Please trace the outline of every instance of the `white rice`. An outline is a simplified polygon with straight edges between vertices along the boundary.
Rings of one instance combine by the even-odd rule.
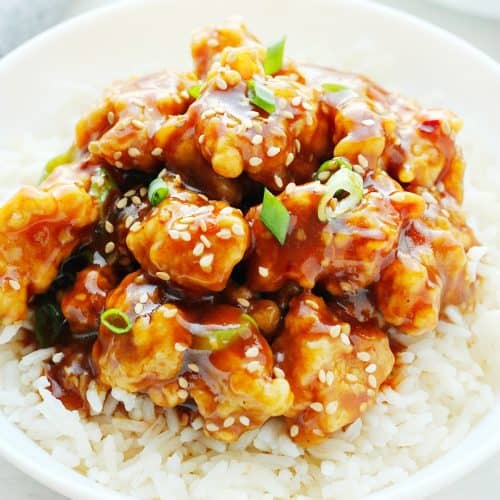
[[[182,499],[315,498],[356,498],[404,479],[461,441],[475,424],[494,404],[495,381],[500,380],[500,336],[496,334],[500,319],[500,237],[496,218],[500,212],[500,197],[492,182],[500,168],[498,160],[485,163],[482,156],[473,157],[478,142],[470,143],[476,146],[465,150],[468,162],[480,165],[482,175],[468,178],[465,207],[482,246],[469,250],[469,274],[483,279],[480,303],[473,314],[462,315],[458,308],[449,307],[436,332],[417,338],[400,337],[409,349],[397,356],[405,376],[396,390],[387,387],[378,395],[377,402],[362,418],[320,445],[305,451],[294,444],[283,431],[281,420],[271,420],[259,430],[246,433],[236,444],[228,445],[203,436],[199,420],[187,429],[181,426],[173,410],[159,411],[148,398],[115,389],[108,394],[99,393],[93,383],[86,394],[94,416],[83,419],[77,411],[69,411],[47,390],[48,382],[41,369],[45,360],[61,361],[61,355],[51,348],[33,352],[14,337],[19,325],[6,327],[0,334],[0,411],[58,461],[113,489],[138,498]],[[42,164],[52,155],[64,150],[70,141],[66,136],[45,141],[26,136],[0,148],[1,198],[16,184],[37,180]],[[126,407],[128,415],[114,413],[120,401]]]

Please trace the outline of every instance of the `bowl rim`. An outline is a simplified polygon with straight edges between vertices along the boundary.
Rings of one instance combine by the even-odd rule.
[[[423,497],[435,492],[455,481],[465,474],[473,470],[500,450],[500,432],[497,432],[461,460],[453,463],[443,477],[438,467],[434,467],[435,461],[423,467],[403,481],[368,495],[367,500],[385,500]],[[82,481],[75,485],[70,474],[65,475],[59,474],[57,469],[40,468],[31,456],[23,452],[23,448],[6,447],[0,444],[0,456],[34,479],[55,491],[72,498],[123,500],[130,497],[99,484],[84,475]],[[453,45],[482,64],[496,75],[500,83],[500,63],[471,44],[458,36],[425,20],[387,5],[376,3],[371,0],[334,0],[338,4],[350,8],[358,8],[391,18],[396,22],[406,23],[429,33],[447,43]],[[5,56],[0,61],[0,78],[9,71],[10,65],[15,63],[17,59],[35,49],[40,42],[64,36],[78,25],[88,23],[99,17],[111,15],[115,12],[124,11],[151,4],[159,3],[163,0],[122,0],[121,2],[98,7],[62,22],[28,40]],[[9,422],[1,413],[0,419],[31,441],[56,464],[76,474],[71,468],[59,463],[28,437],[15,425]],[[425,475],[419,479],[417,488],[413,488],[412,492],[405,491],[407,481],[424,471]],[[490,411],[470,429],[469,433],[479,428],[494,410]],[[438,461],[450,452],[453,448],[439,457]],[[333,0],[320,0],[325,3]],[[172,0],[173,5],[179,0]]]

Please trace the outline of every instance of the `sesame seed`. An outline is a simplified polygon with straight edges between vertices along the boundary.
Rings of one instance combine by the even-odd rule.
[[[323,432],[318,428],[316,428],[312,430],[312,432],[314,435],[322,437],[323,436]]]
[[[226,428],[231,427],[235,422],[235,418],[231,416],[230,416],[226,418],[223,423],[223,427]]]
[[[107,119],[109,124],[112,125],[114,124],[115,120],[115,114],[111,111],[110,110],[107,114]]]
[[[141,314],[143,312],[144,308],[143,304],[139,303],[138,303],[134,306],[134,310],[136,314]]]
[[[188,391],[184,390],[185,389],[181,389],[177,391],[177,393],[178,397],[184,400],[185,398],[186,400],[189,395]]]
[[[229,215],[233,213],[233,209],[231,206],[227,206],[220,210],[220,214],[223,215]],[[206,209],[211,208],[211,211],[213,211],[213,207],[212,206],[210,207],[206,207]]]
[[[259,361],[252,361],[246,365],[246,368],[248,372],[252,373],[259,370],[261,367],[261,365]]]
[[[243,228],[241,225],[241,224],[236,223],[232,225],[231,229],[234,235],[239,236],[243,236],[245,233]]]
[[[275,356],[276,356],[276,361],[280,363],[284,361],[285,357],[284,353],[282,352],[277,352]]]
[[[294,154],[290,152],[287,156],[286,158],[285,165],[288,166],[293,162],[295,158]]]
[[[176,316],[177,312],[177,308],[175,307],[167,307],[163,309],[163,313],[166,318],[172,318]],[[178,344],[181,345],[182,347],[182,344]]]
[[[278,367],[274,367],[273,370],[273,372],[277,379],[278,378],[285,378],[285,373],[282,369]]]
[[[346,345],[350,346],[350,340],[348,336],[344,333],[343,332],[340,336],[341,341]]]
[[[278,155],[280,153],[281,149],[281,148],[274,146],[272,146],[267,149],[266,153],[268,157],[274,157]]]
[[[191,235],[190,233],[186,231],[183,231],[179,233],[180,239],[187,242],[191,241]]]
[[[257,346],[252,346],[245,351],[245,357],[250,358],[252,358],[258,356],[259,352],[259,350]]]
[[[206,254],[200,259],[199,264],[202,269],[207,270],[210,268],[213,262],[214,258],[214,254],[210,253],[211,254]]]
[[[118,209],[122,209],[126,207],[128,202],[128,199],[124,197],[123,197],[116,202],[116,206]]]
[[[307,114],[305,119],[307,127],[308,126],[312,126],[313,124],[313,116],[311,114]]]
[[[166,272],[160,271],[155,273],[155,276],[162,280],[166,281],[170,280],[170,275]]]
[[[242,306],[243,307],[248,307],[250,306],[250,302],[246,299],[242,297],[239,297],[237,300],[238,304]]]
[[[253,145],[260,145],[263,141],[263,137],[261,134],[258,134],[254,135],[251,141]]]
[[[115,165],[117,168],[121,168],[123,167],[123,163],[119,161],[117,161],[116,160]]]
[[[327,371],[326,374],[326,383],[329,387],[330,386],[333,384],[334,379],[334,375],[333,371]]]
[[[205,111],[204,111],[201,116],[201,119],[208,119],[212,117],[216,114],[216,111],[213,109],[209,109]]]
[[[180,232],[174,229],[169,229],[168,232],[169,236],[174,240],[178,240],[180,237]]]
[[[139,149],[135,147],[132,147],[128,149],[128,155],[133,158],[140,156],[141,153]]]
[[[282,116],[287,119],[294,119],[294,114],[290,111],[286,110],[281,112]]]
[[[274,181],[276,185],[278,188],[282,188],[284,184],[283,180],[282,179],[279,175],[275,174],[274,177]]]
[[[52,357],[52,359],[53,363],[57,364],[61,362],[64,358],[64,356],[65,356],[63,352],[56,352]]]
[[[306,306],[307,305],[314,310],[317,311],[319,310],[319,306],[314,300],[310,299],[306,299],[305,302]]]
[[[358,156],[358,162],[362,167],[366,168],[370,165],[369,164],[368,160],[364,155],[360,154]]]
[[[203,134],[201,134],[198,139],[198,142],[200,145],[204,143],[205,139],[205,135]]]
[[[318,374],[318,378],[321,383],[325,383],[326,381],[326,374],[324,370],[325,369],[320,369]]]
[[[265,278],[269,276],[269,269],[266,267],[260,266],[259,265],[258,270],[259,275]]]
[[[215,81],[217,88],[219,88],[221,90],[226,90],[228,86],[226,81],[220,77],[217,77]]]
[[[354,374],[349,373],[347,374],[346,375],[346,380],[348,380],[350,382],[357,382],[358,379],[356,375]]]
[[[368,377],[368,382],[369,386],[375,389],[377,386],[377,382],[376,377],[372,374],[371,373]]]
[[[137,221],[129,228],[130,232],[137,232],[141,227],[141,223],[138,221]]]
[[[361,121],[362,124],[366,126],[371,126],[375,124],[375,121],[372,119],[365,119]]]
[[[243,415],[239,417],[239,420],[242,425],[246,427],[250,425],[250,419],[246,416]]]
[[[136,196],[133,196],[131,199],[133,204],[136,205],[136,206],[141,204],[141,200],[140,197]]]
[[[113,158],[116,160],[120,159],[122,157],[122,153],[121,151],[117,151],[113,153]]]
[[[114,227],[112,223],[106,220],[104,225],[106,232],[110,234],[113,233],[114,229]]]
[[[141,121],[137,119],[133,119],[132,122],[131,122],[134,127],[138,129],[141,129],[145,128],[145,124]]]
[[[192,253],[193,253],[194,256],[201,256],[203,253],[205,249],[204,244],[200,242],[195,245],[195,246]]]
[[[321,402],[314,402],[309,405],[312,410],[319,413],[323,411],[323,406]]]
[[[365,371],[368,373],[375,373],[377,369],[377,368],[376,364],[372,363],[365,368]]]
[[[212,245],[210,241],[205,235],[201,235],[200,238],[201,242],[206,246],[204,247],[210,248]]]
[[[361,361],[366,362],[370,361],[370,354],[367,352],[358,352],[357,354],[357,358]]]
[[[188,365],[188,369],[195,373],[199,373],[200,370],[197,364],[195,363],[189,363]]]
[[[115,243],[113,242],[109,242],[105,244],[105,249],[104,249],[106,254],[109,254],[113,252],[115,248]]]
[[[299,432],[299,427],[296,425],[292,425],[289,430],[289,433],[292,438],[297,436]]]
[[[123,196],[128,198],[136,194],[136,190],[135,189],[131,189],[126,192],[125,192]]]
[[[263,162],[263,160],[261,158],[257,157],[251,157],[249,160],[249,165],[255,167],[256,167],[262,164]]]
[[[228,229],[221,229],[220,231],[216,233],[216,237],[217,237],[224,240],[229,239],[231,238],[232,234],[230,230]]]
[[[181,388],[186,389],[188,388],[189,384],[186,378],[182,377],[179,377],[178,382],[178,384]]]
[[[134,216],[130,215],[125,219],[125,227],[128,228],[131,226],[135,219],[134,220]]]
[[[153,149],[151,153],[153,155],[151,156],[157,157],[162,155],[163,151],[161,147],[157,147]]]
[[[207,225],[205,220],[204,219],[200,219],[199,221],[199,225],[202,232],[206,232],[207,228]]]
[[[14,279],[10,279],[9,282],[10,287],[14,290],[17,291],[18,291],[21,289],[21,285],[20,285],[19,281],[18,281]]]
[[[338,407],[338,403],[337,401],[334,401],[330,402],[326,405],[325,412],[330,415],[332,415],[337,412]]]
[[[175,342],[174,349],[178,352],[182,352],[186,351],[187,347],[186,345],[178,342],[176,344]]]

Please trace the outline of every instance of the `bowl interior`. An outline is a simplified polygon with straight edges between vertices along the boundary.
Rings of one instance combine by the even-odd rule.
[[[13,139],[24,131],[40,138],[65,137],[70,143],[74,118],[93,102],[103,87],[115,79],[169,67],[178,69],[189,68],[189,40],[192,29],[236,14],[244,16],[250,28],[268,43],[287,33],[288,52],[298,59],[363,72],[389,88],[413,96],[427,104],[448,106],[465,118],[463,143],[479,136],[472,146],[493,155],[495,142],[500,135],[500,121],[491,121],[486,125],[484,116],[500,116],[500,100],[490,98],[498,94],[500,86],[500,69],[492,60],[451,35],[410,17],[383,7],[360,1],[338,0],[274,0],[233,1],[185,2],[173,0],[152,0],[145,2],[131,2],[100,10],[64,24],[35,39],[0,61],[0,147],[11,147]],[[483,419],[460,445],[404,482],[375,494],[371,498],[414,498],[424,496],[471,469],[500,447],[500,434],[496,423],[500,417],[500,401],[493,411]],[[78,499],[105,498],[123,498],[82,477],[57,463],[4,419],[0,417],[0,452],[20,468],[59,492]],[[472,172],[481,165],[468,165]]]

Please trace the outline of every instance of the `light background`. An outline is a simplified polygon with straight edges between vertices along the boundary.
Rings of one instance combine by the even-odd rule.
[[[0,0],[0,55],[6,52],[25,39],[62,18],[70,17],[91,8],[115,2],[120,0]],[[427,0],[376,0],[380,3],[404,10],[442,27],[465,39],[500,62],[500,20],[485,19],[450,10]],[[496,500],[500,498],[500,454],[478,469],[448,488],[433,496],[431,500]],[[0,500],[26,500],[30,499],[43,500],[63,500],[63,497],[50,491],[22,473],[0,458]],[[45,4],[53,5],[55,11],[39,15],[33,15],[36,8]],[[17,8],[16,16],[7,16],[8,8]],[[30,8],[23,11],[20,5],[24,3]],[[24,17],[24,22],[19,22],[19,16]],[[9,18],[18,22],[8,22]]]

